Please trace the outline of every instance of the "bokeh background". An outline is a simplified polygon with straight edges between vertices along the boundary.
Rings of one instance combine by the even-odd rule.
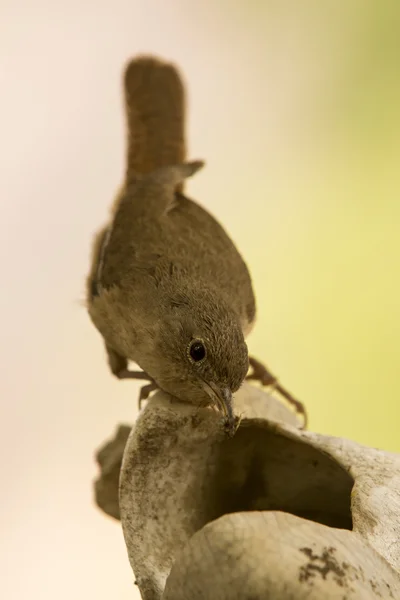
[[[119,526],[93,508],[91,482],[97,473],[92,454],[121,421],[132,422],[136,413],[137,385],[114,380],[107,370],[102,344],[82,305],[92,235],[104,221],[124,168],[124,124],[120,83],[123,63],[135,53],[151,52],[179,63],[189,89],[189,145],[191,158],[206,158],[207,168],[189,182],[189,191],[225,224],[251,267],[258,301],[259,319],[249,342],[252,352],[264,360],[288,388],[308,404],[311,429],[399,452],[400,254],[400,3],[357,0],[351,2],[237,1],[190,3],[179,0],[49,1],[3,0],[0,7],[1,255],[1,439],[2,472],[0,557],[0,593],[5,599],[138,598]]]

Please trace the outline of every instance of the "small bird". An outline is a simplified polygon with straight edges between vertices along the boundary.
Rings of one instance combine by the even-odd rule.
[[[185,89],[180,75],[175,66],[152,56],[139,56],[128,63],[124,75],[124,83],[128,136],[125,181],[113,205],[110,223],[96,235],[90,273],[87,280],[87,302],[90,318],[104,339],[111,372],[119,378],[143,379],[150,382],[141,389],[139,403],[158,387],[181,400],[201,406],[212,406],[223,414],[228,434],[233,435],[238,425],[238,418],[234,415],[233,396],[246,378],[259,380],[264,385],[272,385],[305,416],[304,406],[290,395],[260,362],[249,356],[245,339],[255,323],[256,304],[248,268],[229,236],[213,216],[198,204],[184,195],[184,181],[203,167],[203,161],[187,161],[185,142]],[[128,360],[136,363],[143,371],[129,371]],[[248,375],[250,365],[254,371]]]

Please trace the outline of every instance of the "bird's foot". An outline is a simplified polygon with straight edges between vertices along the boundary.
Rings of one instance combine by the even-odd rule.
[[[150,383],[142,387],[140,391],[138,402],[139,409],[140,411],[143,400],[147,400],[151,393],[156,390],[159,389],[158,385],[152,380],[151,379]]]
[[[295,398],[281,385],[276,377],[267,369],[265,365],[260,362],[253,357],[249,357],[249,364],[253,371],[245,378],[248,380],[252,380],[259,381],[263,386],[270,387],[278,391],[291,405],[295,407],[296,411],[302,415],[303,419],[303,429],[306,429],[308,420],[307,412],[304,404]]]
[[[128,379],[145,380],[149,381],[149,383],[141,387],[138,400],[138,406],[140,411],[143,400],[147,400],[152,391],[158,390],[158,386],[155,382],[146,372],[142,371],[132,371],[127,368],[124,368],[117,372],[116,375],[119,379]]]

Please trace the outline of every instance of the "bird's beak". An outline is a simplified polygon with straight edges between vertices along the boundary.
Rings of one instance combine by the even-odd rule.
[[[206,384],[208,389],[206,390],[218,408],[225,416],[229,423],[233,423],[235,419],[233,412],[232,399],[232,392],[228,387],[220,388],[211,382]]]

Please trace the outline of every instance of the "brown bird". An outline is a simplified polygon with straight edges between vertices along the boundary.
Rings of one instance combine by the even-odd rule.
[[[260,380],[263,385],[272,385],[305,416],[304,406],[292,397],[263,365],[249,356],[245,340],[255,321],[256,305],[249,272],[241,256],[222,226],[201,206],[183,194],[184,180],[203,167],[203,161],[185,162],[185,94],[181,77],[174,66],[152,57],[138,57],[127,64],[124,77],[128,137],[125,181],[114,204],[110,224],[97,235],[94,246],[91,271],[87,283],[88,311],[94,324],[104,338],[111,371],[119,378],[145,379],[150,382],[141,389],[140,400],[147,398],[151,391],[159,388],[186,402],[214,406],[224,414],[228,431],[232,436],[238,424],[233,410],[232,397],[246,377],[250,365],[254,371],[246,378]],[[128,360],[135,362],[143,371],[129,371]]]

